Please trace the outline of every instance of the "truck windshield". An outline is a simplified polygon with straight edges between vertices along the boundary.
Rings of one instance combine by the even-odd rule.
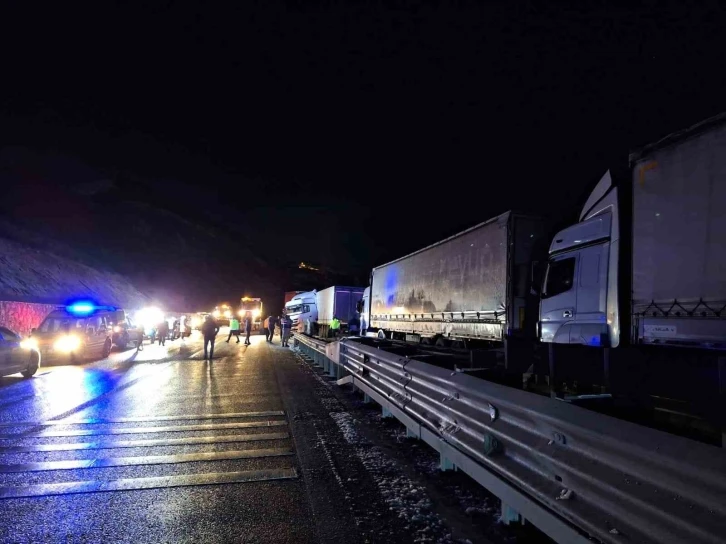
[[[302,305],[296,305],[294,306],[288,306],[287,308],[287,312],[288,314],[293,313],[300,313],[304,310]]]

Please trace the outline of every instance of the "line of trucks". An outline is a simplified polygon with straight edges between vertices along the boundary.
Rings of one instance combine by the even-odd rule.
[[[347,288],[351,298],[361,294],[357,307],[361,334],[436,346],[471,350],[473,366],[498,369],[500,378],[527,388],[546,387],[554,397],[573,399],[624,398],[638,406],[709,422],[724,430],[726,377],[726,113],[666,137],[631,154],[626,172],[607,171],[589,196],[576,223],[554,233],[548,219],[509,211],[426,248],[373,269],[368,288]],[[301,311],[297,316],[314,322],[332,318],[321,305],[322,294],[332,289],[296,295],[289,303]],[[319,316],[302,315],[315,304]]]

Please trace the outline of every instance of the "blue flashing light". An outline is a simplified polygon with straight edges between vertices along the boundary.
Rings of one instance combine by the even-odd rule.
[[[71,314],[77,316],[86,316],[94,312],[97,308],[95,304],[91,302],[87,301],[80,301],[66,306],[66,311]]]

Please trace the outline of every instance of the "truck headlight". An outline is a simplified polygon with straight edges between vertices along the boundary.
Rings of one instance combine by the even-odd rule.
[[[224,313],[224,317],[227,318],[231,318],[231,314],[232,315],[230,310],[225,310]]]
[[[260,309],[256,309],[252,311],[252,316],[255,318],[259,317],[261,315],[261,311]]]
[[[122,329],[121,328],[120,326],[116,326],[113,328],[113,332],[116,333],[120,333]]]
[[[31,350],[38,350],[38,343],[36,339],[32,338],[28,338],[23,340],[20,342],[20,347],[24,349]]]
[[[75,351],[80,347],[81,343],[80,339],[76,336],[72,335],[66,335],[58,339],[54,344],[54,348],[59,351],[69,353]]]

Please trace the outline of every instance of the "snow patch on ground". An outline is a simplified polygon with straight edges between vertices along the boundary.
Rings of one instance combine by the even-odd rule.
[[[329,414],[336,423],[348,443],[354,446],[356,454],[362,462],[367,471],[371,474],[384,500],[391,510],[407,523],[407,527],[412,533],[413,541],[423,543],[427,542],[448,543],[455,542],[442,521],[432,510],[432,504],[427,495],[424,487],[417,485],[404,475],[395,462],[382,453],[378,447],[369,444],[362,440],[355,426],[355,421],[349,412],[333,412]]]

